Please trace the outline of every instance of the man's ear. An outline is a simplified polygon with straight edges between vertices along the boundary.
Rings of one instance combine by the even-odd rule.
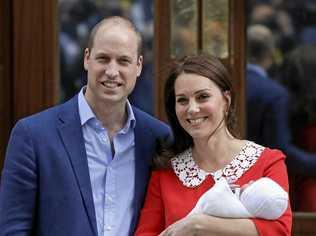
[[[140,55],[137,60],[137,65],[138,69],[137,73],[137,77],[139,77],[141,73],[143,65],[143,57],[144,56]]]
[[[86,71],[88,68],[88,62],[90,58],[90,51],[87,47],[84,52],[84,67]]]

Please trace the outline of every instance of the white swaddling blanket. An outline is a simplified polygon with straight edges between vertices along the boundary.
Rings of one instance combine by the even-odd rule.
[[[225,178],[222,178],[211,188],[201,196],[196,205],[188,215],[202,213],[214,216],[228,218],[258,218],[274,220],[280,217],[284,213],[288,206],[288,193],[279,185],[274,181],[266,177],[264,177],[257,180],[244,189],[240,195],[233,193]]]

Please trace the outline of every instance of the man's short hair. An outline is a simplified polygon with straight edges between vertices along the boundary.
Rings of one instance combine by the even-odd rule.
[[[263,60],[266,56],[272,53],[275,47],[275,41],[272,33],[270,29],[263,25],[262,25],[256,24],[258,25],[252,25],[248,27],[247,32],[247,38],[248,40],[247,45],[247,49],[248,59],[252,62],[259,62]]]
[[[110,17],[104,18],[104,19],[95,25],[89,35],[87,48],[91,51],[94,45],[94,43],[95,37],[98,31],[102,26],[107,24],[112,25],[122,25],[126,27],[134,32],[137,38],[137,53],[139,57],[142,53],[142,38],[140,33],[137,29],[135,25],[128,19],[120,16],[112,16]]]

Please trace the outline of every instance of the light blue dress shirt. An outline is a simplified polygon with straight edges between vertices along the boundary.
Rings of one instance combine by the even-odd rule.
[[[132,199],[133,201],[135,182],[135,148],[134,129],[136,121],[130,104],[127,102],[127,108],[128,116],[127,121],[123,128],[113,137],[113,145],[115,152],[114,157],[112,154],[111,145],[107,130],[103,127],[101,122],[98,120],[88,104],[84,96],[85,87],[80,92],[78,98],[79,111],[88,161],[89,171],[93,195],[96,217],[98,232],[98,236],[125,236],[129,235],[133,212]]]

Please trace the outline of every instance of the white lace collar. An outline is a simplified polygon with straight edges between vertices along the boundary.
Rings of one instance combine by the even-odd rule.
[[[190,148],[179,154],[173,158],[171,160],[172,167],[178,177],[184,186],[192,188],[197,186],[201,184],[205,179],[208,175],[212,175],[215,181],[218,181],[221,177],[225,177],[229,183],[233,183],[243,175],[250,167],[254,165],[264,149],[264,147],[253,142],[248,141],[242,148],[238,155],[233,158],[231,162],[222,169],[209,173],[199,168],[197,164],[194,161],[192,155],[192,149]]]

